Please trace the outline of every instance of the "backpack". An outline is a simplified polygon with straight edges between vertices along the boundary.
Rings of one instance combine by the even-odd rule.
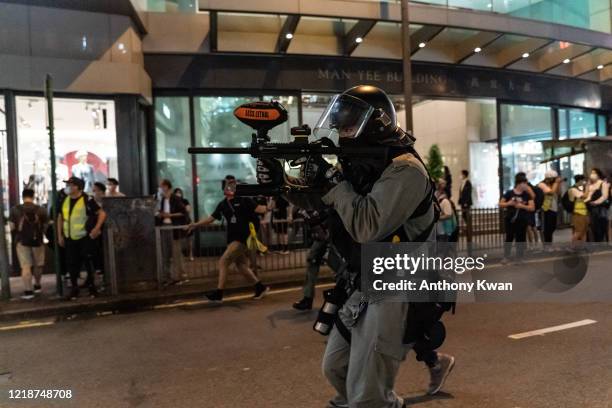
[[[536,185],[537,186],[532,186],[535,196],[534,202],[535,206],[535,211],[540,210],[543,204],[545,196],[543,191],[540,187]]]
[[[29,247],[39,247],[43,242],[43,235],[40,223],[40,219],[37,212],[38,208],[33,211],[26,211],[24,210],[19,222],[17,230],[17,240],[21,245]]]
[[[574,209],[574,202],[570,200],[569,195],[569,190],[572,188],[576,188],[574,187],[570,187],[563,195],[561,199],[561,204],[565,211],[571,214],[573,213]]]

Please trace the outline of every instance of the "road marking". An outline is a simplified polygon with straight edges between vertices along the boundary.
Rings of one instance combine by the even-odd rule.
[[[521,333],[515,334],[508,336],[510,338],[515,340],[533,336],[541,336],[548,333],[565,330],[577,327],[584,326],[592,324],[597,323],[597,321],[589,319],[578,321],[561,325],[540,329]]]
[[[52,325],[56,322],[54,321],[23,321],[25,322],[20,322],[19,324],[8,326],[4,326],[0,327],[0,331],[5,331],[21,329],[45,326]]]
[[[167,309],[179,307],[190,306],[194,306],[203,304],[214,303],[210,301],[206,299],[200,300],[189,301],[167,304],[163,304],[154,306],[153,309]],[[248,300],[253,298],[253,294],[246,294],[244,295],[237,295],[228,297],[223,299],[223,303],[230,302],[234,302],[244,300]],[[267,295],[268,296],[275,295],[303,290],[301,286],[299,287],[295,287],[283,289],[274,290],[270,290]],[[324,284],[316,285],[317,288],[322,289],[333,287],[336,284],[330,283],[328,284]]]

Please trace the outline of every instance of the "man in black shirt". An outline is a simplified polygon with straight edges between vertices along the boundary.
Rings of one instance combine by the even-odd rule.
[[[41,284],[42,272],[45,262],[45,246],[43,240],[44,233],[48,223],[48,218],[46,210],[34,203],[35,192],[31,189],[24,189],[22,195],[23,204],[13,207],[10,212],[9,219],[9,226],[14,235],[17,257],[19,261],[24,288],[24,293],[21,299],[32,299],[35,293],[40,293],[42,289]],[[36,283],[32,286],[32,272]]]
[[[249,266],[249,255],[246,243],[249,233],[249,222],[256,222],[257,214],[265,213],[266,206],[256,204],[252,199],[245,197],[235,197],[236,179],[228,174],[223,182],[223,187],[225,199],[218,204],[212,215],[189,226],[190,230],[202,226],[207,225],[217,220],[225,219],[227,226],[227,247],[219,262],[218,288],[205,294],[211,301],[222,301],[225,284],[228,270],[231,264],[235,264],[238,270],[249,279],[254,282],[255,290],[254,299],[261,299],[267,292],[269,288],[263,285],[253,272]]]

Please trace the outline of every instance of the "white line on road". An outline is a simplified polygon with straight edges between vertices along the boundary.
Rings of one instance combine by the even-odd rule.
[[[578,321],[561,325],[540,329],[521,333],[510,335],[508,337],[515,340],[533,336],[541,336],[548,333],[584,326],[592,324],[597,323],[597,321],[589,319]]]

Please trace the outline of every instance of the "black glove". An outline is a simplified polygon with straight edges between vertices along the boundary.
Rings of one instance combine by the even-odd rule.
[[[308,186],[315,187],[321,187],[327,191],[344,179],[339,169],[331,165],[320,156],[310,156],[297,159],[292,163],[300,166],[300,177]]]
[[[282,164],[278,160],[274,159],[257,159],[256,169],[257,173],[256,174],[257,182],[262,185],[275,186],[281,186],[284,182],[284,170]]]

